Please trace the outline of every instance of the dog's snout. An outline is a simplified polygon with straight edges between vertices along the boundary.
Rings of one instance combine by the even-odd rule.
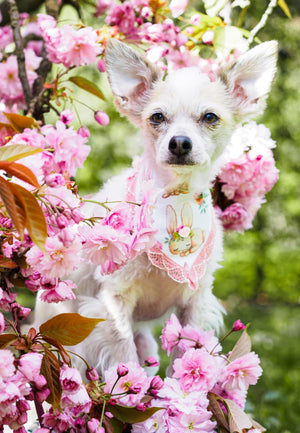
[[[192,142],[190,138],[186,136],[173,136],[170,141],[169,144],[169,149],[172,154],[178,157],[188,154],[192,149]]]

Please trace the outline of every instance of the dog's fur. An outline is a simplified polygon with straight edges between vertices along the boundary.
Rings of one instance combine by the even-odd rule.
[[[210,187],[222,165],[223,155],[232,133],[238,124],[262,112],[276,69],[277,43],[273,41],[264,43],[242,55],[234,62],[220,69],[215,80],[211,80],[197,68],[185,68],[175,71],[164,79],[161,71],[133,49],[118,41],[112,40],[107,42],[106,61],[109,80],[120,112],[141,128],[144,138],[145,149],[142,158],[142,165],[151,167],[158,185],[169,195],[186,184],[191,192],[200,186],[202,190]],[[193,291],[185,284],[177,283],[168,276],[166,272],[155,267],[150,263],[146,254],[142,254],[112,275],[101,276],[98,268],[90,263],[83,263],[73,277],[78,286],[77,301],[52,306],[38,304],[36,322],[44,321],[51,315],[67,311],[76,311],[85,316],[106,318],[76,350],[101,372],[111,365],[128,361],[143,361],[149,355],[157,356],[157,348],[146,321],[162,317],[170,308],[175,307],[177,315],[182,325],[189,324],[207,329],[212,327],[217,329],[222,323],[222,308],[212,293],[213,274],[222,258],[222,233],[221,224],[217,222],[217,236],[207,268],[197,290]],[[110,180],[93,199],[101,201],[126,200],[126,180],[130,174],[130,170]],[[186,153],[171,151],[170,141],[178,136],[187,138],[190,146]],[[85,206],[87,215],[100,215],[101,207],[89,205]],[[207,120],[206,113],[212,113],[217,116],[211,125]]]

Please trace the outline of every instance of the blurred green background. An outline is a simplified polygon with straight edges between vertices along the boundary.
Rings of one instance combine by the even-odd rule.
[[[215,292],[224,304],[228,312],[225,322],[228,329],[238,317],[245,323],[251,322],[250,333],[254,349],[260,356],[264,373],[258,384],[249,391],[247,411],[271,433],[300,433],[300,271],[299,223],[300,219],[300,63],[300,0],[286,1],[293,15],[289,20],[278,6],[259,35],[261,40],[277,39],[279,43],[279,70],[269,99],[267,111],[258,121],[269,127],[278,146],[274,151],[280,174],[279,180],[267,197],[267,203],[262,206],[255,220],[253,229],[243,234],[227,233],[225,237],[225,254],[223,268],[216,273]],[[78,171],[77,181],[80,193],[84,194],[97,190],[103,182],[130,164],[133,156],[140,151],[138,131],[115,111],[105,74],[99,74],[98,70],[83,67],[79,73],[97,82],[107,97],[107,102],[102,102],[82,91],[76,91],[72,97],[76,100],[81,100],[96,110],[101,109],[109,114],[111,121],[107,127],[101,127],[93,119],[93,113],[78,104],[77,126],[85,123],[91,130],[90,144],[92,149],[84,168]],[[244,19],[243,28],[250,29],[255,26],[269,2],[264,0],[252,0]],[[65,14],[70,19],[77,14],[70,7]],[[83,23],[89,15],[83,13]],[[93,26],[100,25],[93,20]]]
[[[264,28],[259,34],[261,40],[277,39],[279,43],[279,70],[268,103],[268,107],[265,113],[258,121],[270,127],[272,138],[278,142],[275,154],[277,166],[280,170],[280,179],[267,197],[267,203],[262,206],[255,220],[253,229],[243,234],[227,233],[225,237],[225,254],[223,268],[216,273],[215,292],[223,302],[228,312],[225,322],[228,329],[238,317],[245,323],[251,322],[250,333],[254,349],[260,356],[264,373],[257,385],[250,389],[247,406],[247,411],[271,433],[300,433],[300,247],[299,243],[300,201],[300,81],[300,7],[299,0],[287,2],[292,13],[292,19],[286,18],[281,10],[277,7]],[[99,107],[109,113],[111,120],[110,126],[103,128],[91,123],[93,131],[92,152],[83,170],[79,171],[77,181],[81,192],[97,189],[100,184],[123,167],[129,165],[133,155],[138,151],[139,134],[126,120],[120,118],[110,103]],[[244,28],[252,29],[267,6],[268,1],[252,1],[245,18]],[[101,86],[107,89],[103,75]],[[105,94],[110,95],[109,88]]]

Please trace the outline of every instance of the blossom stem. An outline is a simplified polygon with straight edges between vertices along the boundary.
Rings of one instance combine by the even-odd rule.
[[[73,352],[74,351],[67,350],[67,353],[69,353],[76,356],[82,360],[85,364],[88,370],[92,369],[91,368],[91,367],[85,359],[77,353]]]
[[[15,50],[18,64],[18,75],[21,82],[24,93],[25,101],[28,109],[30,104],[32,96],[27,74],[25,62],[25,57],[23,39],[21,35],[20,26],[20,20],[18,8],[15,0],[8,0],[10,20],[13,31],[14,40],[16,48]]]

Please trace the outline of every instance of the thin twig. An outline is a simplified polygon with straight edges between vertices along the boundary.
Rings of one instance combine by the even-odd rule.
[[[248,40],[248,46],[250,46],[258,32],[264,27],[268,18],[272,12],[274,8],[277,4],[277,0],[271,0],[266,10],[258,24],[251,30],[249,39]]]
[[[20,21],[18,8],[15,0],[8,0],[9,8],[9,12],[12,30],[13,30],[14,40],[16,48],[15,50],[17,58],[18,66],[18,75],[21,82],[27,107],[29,107],[32,96],[27,74],[25,63],[25,57],[23,40],[21,35],[20,28]]]

